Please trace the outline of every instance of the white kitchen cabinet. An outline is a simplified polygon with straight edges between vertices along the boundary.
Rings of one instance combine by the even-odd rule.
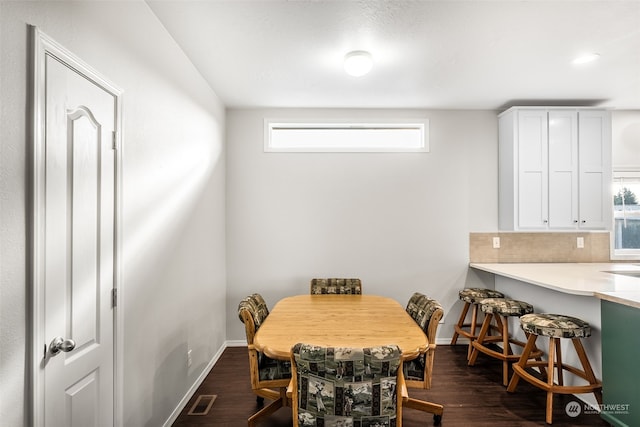
[[[610,189],[611,177],[611,137],[610,112],[603,110],[567,108],[514,107],[499,115],[499,229],[504,230],[583,230],[610,228],[612,206]]]
[[[611,119],[609,111],[587,111],[579,111],[579,127],[578,131],[579,137],[579,198],[580,222],[582,228],[597,229],[610,229],[612,220],[612,192],[611,127]]]

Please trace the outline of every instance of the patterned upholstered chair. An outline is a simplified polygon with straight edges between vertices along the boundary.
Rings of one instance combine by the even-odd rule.
[[[590,325],[581,319],[569,316],[555,314],[541,313],[539,314],[528,314],[521,317],[520,322],[522,329],[529,334],[528,340],[519,361],[513,364],[513,374],[507,388],[507,392],[514,392],[520,378],[547,392],[546,407],[546,424],[552,424],[553,402],[553,394],[574,394],[593,393],[598,403],[602,406],[602,383],[597,380],[580,339],[589,337],[591,333]],[[562,361],[560,341],[562,338],[571,340],[583,369],[566,364]],[[533,350],[538,336],[549,336],[548,361],[531,360],[530,354]],[[581,385],[565,385],[563,375],[565,370],[582,379],[587,384]],[[540,368],[544,381],[535,376],[529,368],[536,368]]]
[[[362,289],[361,280],[357,278],[313,278],[310,283],[310,294],[362,294]]]
[[[471,356],[472,348],[472,341],[477,338],[476,332],[479,304],[480,301],[487,298],[504,298],[504,294],[494,290],[482,288],[465,288],[459,292],[459,298],[464,304],[461,314],[457,323],[454,327],[454,333],[450,345],[456,345],[459,336],[463,336],[469,340],[467,355],[467,359]],[[472,308],[470,323],[465,323],[470,308]]]
[[[402,352],[396,345],[367,348],[331,348],[299,343],[292,348],[291,356],[293,377],[291,388],[294,426],[402,426],[402,405],[406,390],[402,374]]]
[[[509,379],[509,365],[519,360],[520,355],[513,352],[513,346],[524,348],[525,344],[510,335],[508,326],[510,317],[518,317],[534,312],[533,306],[527,302],[506,298],[488,298],[480,302],[481,310],[485,315],[478,337],[472,343],[473,350],[468,360],[469,367],[475,365],[479,353],[501,360],[503,365],[503,385],[507,386]],[[530,357],[541,360],[542,352],[536,348],[531,352]],[[492,324],[498,332],[494,335],[489,335]]]
[[[257,397],[258,404],[262,406],[265,397],[273,401],[248,419],[248,426],[254,426],[257,420],[271,414],[281,407],[289,405],[286,393],[291,377],[291,365],[289,361],[279,361],[268,357],[254,348],[253,343],[255,334],[269,314],[268,308],[262,296],[256,293],[247,297],[240,302],[238,308],[238,314],[245,327],[250,367],[251,386]]]
[[[428,297],[422,293],[416,292],[410,299],[406,307],[406,311],[412,318],[424,331],[429,341],[429,347],[426,352],[421,354],[416,358],[412,360],[403,362],[403,370],[406,384],[408,388],[427,389],[431,388],[433,368],[436,346],[436,334],[439,323],[445,313],[442,306],[434,299]],[[443,405],[438,404],[410,398],[404,402],[404,406],[420,410],[434,414],[434,419],[436,426],[440,423],[443,412]]]

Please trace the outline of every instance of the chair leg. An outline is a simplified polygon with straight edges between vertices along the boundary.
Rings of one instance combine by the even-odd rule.
[[[555,342],[556,357],[557,375],[557,381],[559,386],[564,386],[563,373],[563,366],[561,349],[561,345],[560,338],[552,338]]]
[[[478,336],[475,341],[478,343],[483,343],[486,336],[490,328],[491,321],[494,315],[488,312],[485,316],[481,329]],[[474,366],[478,356],[479,350],[473,346],[473,345],[470,341],[470,346],[472,349],[471,353],[468,357],[468,366]]]
[[[430,373],[433,373],[434,362],[435,356],[434,349],[429,349],[427,352],[425,362],[425,370]],[[425,384],[424,389],[431,389],[432,379],[432,375],[430,374],[425,376]]]
[[[473,304],[472,315],[470,329],[469,345],[468,346],[467,359],[469,359],[471,355],[472,347],[472,343],[474,339],[475,336],[476,338],[476,328],[478,309],[478,304]]]
[[[260,419],[270,415],[282,407],[287,406],[286,388],[279,388],[280,397],[276,400],[272,401],[271,403],[264,407],[259,411],[251,416],[248,420],[248,427],[254,427]]]
[[[432,413],[435,415],[443,415],[444,406],[443,405],[425,401],[409,397],[407,400],[402,403],[403,408],[404,407],[416,409],[425,412]]]
[[[508,356],[513,353],[512,352],[509,340],[508,320],[509,319],[505,318],[498,321],[500,322],[502,327],[503,341],[503,353],[504,357],[503,364],[503,385],[507,386],[508,382],[509,366]],[[498,320],[500,317],[498,315]]]
[[[418,410],[425,412],[434,414],[434,425],[438,426],[441,422],[444,409],[443,405],[425,401],[409,397],[409,398],[402,403],[402,406],[406,408],[410,408]]]
[[[556,341],[553,337],[549,341],[548,364],[547,370],[550,374],[547,379],[547,384],[549,388],[547,389],[546,406],[546,421],[548,424],[552,424],[553,402],[553,393],[551,390],[554,384],[554,362],[557,356],[556,351]],[[560,373],[562,370],[561,365],[557,365],[557,369]]]
[[[523,350],[523,352],[518,362],[516,362],[517,365],[524,369],[537,339],[537,335],[531,334],[528,338],[527,342]],[[514,392],[516,388],[519,381],[520,377],[516,372],[514,372],[508,385],[507,390],[509,392]]]
[[[573,338],[572,341],[575,349],[580,361],[587,380],[590,384],[597,384],[598,382],[593,371],[583,346],[579,338]],[[602,404],[602,390],[603,389],[599,388],[593,391],[593,392],[598,404]]]
[[[465,302],[460,316],[455,329],[454,327],[454,332],[450,345],[456,345],[459,334],[459,333],[456,328],[462,328],[467,315],[469,309],[470,303],[466,302]]]
[[[545,379],[545,382],[547,378],[547,374],[546,369],[543,364],[539,364],[538,369],[544,381]],[[542,352],[534,345],[532,349],[532,352],[538,352],[541,354],[537,357],[534,358],[538,362],[542,362]],[[527,340],[528,340],[531,335],[530,333],[526,332],[525,333]]]
[[[547,425],[548,424],[552,424],[553,400],[553,392],[551,391],[547,391],[546,402],[546,412],[545,416]]]

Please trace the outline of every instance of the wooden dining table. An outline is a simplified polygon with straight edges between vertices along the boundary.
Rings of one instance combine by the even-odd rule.
[[[424,332],[399,303],[391,298],[373,295],[301,295],[284,298],[276,304],[258,330],[254,337],[253,346],[273,359],[290,360],[291,348],[298,342],[328,347],[370,347],[397,344],[402,351],[403,360],[411,360],[427,350],[429,342]],[[414,398],[408,396],[402,406],[434,414],[435,425],[439,425],[444,409],[443,405]]]
[[[273,359],[289,360],[291,347],[299,342],[330,347],[369,347],[392,344],[398,345],[402,351],[404,360],[413,359],[428,348],[429,342],[422,330],[399,303],[391,298],[373,295],[298,295],[281,299],[273,308],[257,332],[254,338],[254,347]]]

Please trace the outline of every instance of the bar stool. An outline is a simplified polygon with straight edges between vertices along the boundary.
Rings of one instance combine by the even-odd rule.
[[[470,357],[472,348],[471,343],[477,336],[475,334],[477,322],[477,317],[478,305],[481,300],[488,298],[502,298],[505,296],[500,292],[493,290],[481,288],[465,288],[459,292],[459,299],[465,302],[459,319],[457,323],[454,327],[454,333],[450,345],[456,345],[459,336],[466,337],[469,341],[467,360]],[[465,323],[470,306],[473,306],[470,323]]]
[[[519,317],[526,314],[533,313],[533,306],[527,302],[504,298],[489,298],[480,301],[480,307],[485,316],[482,326],[477,338],[471,343],[473,348],[468,363],[469,367],[474,365],[480,352],[497,359],[501,360],[503,364],[503,385],[507,386],[509,379],[509,364],[520,360],[520,354],[514,354],[511,346],[515,345],[525,348],[525,343],[509,336],[508,322],[508,317],[516,316]],[[541,360],[542,352],[536,348],[530,352],[529,357]],[[496,335],[489,335],[493,319],[495,322],[495,329],[500,332]],[[502,347],[501,351],[497,351],[489,346],[495,343],[501,343]]]
[[[553,394],[580,394],[593,392],[598,403],[602,405],[602,383],[596,379],[588,358],[581,342],[581,338],[588,338],[591,334],[590,326],[586,321],[573,317],[546,313],[544,314],[527,314],[520,318],[522,329],[530,334],[524,350],[518,362],[512,365],[514,372],[507,389],[508,392],[514,392],[520,378],[547,392],[546,407],[546,423],[551,425],[552,421]],[[571,339],[574,347],[582,366],[582,370],[562,362],[560,338]],[[529,356],[535,345],[536,339],[540,335],[549,337],[548,361],[531,361]],[[563,379],[563,370],[567,370],[573,374],[586,380],[589,384],[578,386],[565,386]],[[531,367],[538,367],[546,381],[542,381],[525,369]],[[557,386],[554,382],[554,366],[557,371]]]

